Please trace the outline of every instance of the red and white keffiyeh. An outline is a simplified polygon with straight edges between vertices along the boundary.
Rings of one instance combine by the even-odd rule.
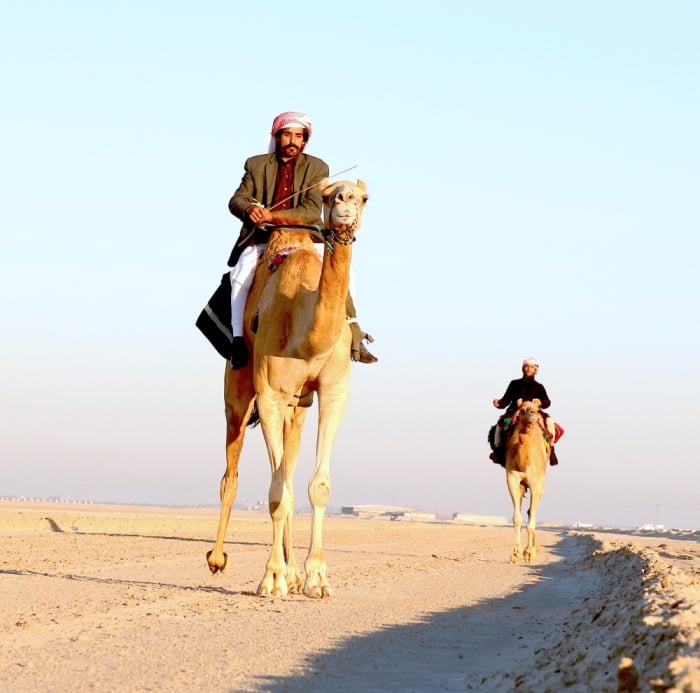
[[[307,114],[301,112],[289,111],[277,115],[273,121],[270,133],[270,139],[269,152],[275,151],[275,137],[276,133],[285,128],[302,128],[306,130],[307,136],[307,140],[312,136],[312,124]]]

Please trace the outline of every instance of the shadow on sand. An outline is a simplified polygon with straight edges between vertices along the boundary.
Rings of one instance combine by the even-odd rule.
[[[350,637],[337,647],[310,657],[304,664],[306,672],[298,676],[260,678],[257,690],[275,693],[318,692],[331,690],[352,691],[362,690],[415,692],[440,691],[502,691],[510,689],[501,678],[490,687],[487,679],[496,674],[519,670],[535,657],[537,649],[542,646],[541,635],[546,628],[551,632],[571,614],[572,603],[585,598],[594,588],[594,581],[583,579],[577,564],[590,555],[597,544],[584,535],[568,535],[560,530],[544,530],[561,534],[561,540],[548,550],[559,560],[543,566],[527,566],[534,581],[505,598],[490,599],[473,606],[431,614],[419,622],[385,628],[369,635]],[[368,686],[367,681],[376,681],[376,686]],[[313,639],[313,632],[305,636]]]

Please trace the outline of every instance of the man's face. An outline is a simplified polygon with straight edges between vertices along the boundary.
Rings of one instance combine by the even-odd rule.
[[[286,128],[277,133],[278,150],[280,157],[284,160],[290,159],[296,157],[299,153],[303,151],[305,145],[303,128]]]
[[[531,364],[527,364],[523,365],[523,372],[526,377],[530,377],[535,375],[537,373],[538,369],[537,365]]]

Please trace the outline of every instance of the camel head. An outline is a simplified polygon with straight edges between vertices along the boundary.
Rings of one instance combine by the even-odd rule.
[[[521,424],[525,426],[530,426],[536,424],[540,421],[540,401],[538,400],[521,402],[523,401],[518,400],[518,409],[516,413],[516,417]]]
[[[358,179],[356,184],[349,181],[341,181],[329,184],[327,180],[321,185],[324,213],[325,228],[330,232],[329,241],[343,245],[347,245],[355,241],[355,233],[361,224],[363,210],[368,198],[364,182]]]

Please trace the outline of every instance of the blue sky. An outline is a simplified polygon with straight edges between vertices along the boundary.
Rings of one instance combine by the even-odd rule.
[[[311,2],[294,9],[285,3],[56,3],[27,1],[0,10],[0,108],[2,412],[0,418],[1,493],[169,504],[216,503],[224,465],[223,362],[194,327],[195,318],[218,282],[239,225],[226,210],[246,157],[265,151],[271,119],[282,110],[305,110],[315,123],[308,151],[366,181],[371,196],[354,253],[355,297],[362,325],[376,337],[377,366],[353,366],[350,405],[333,450],[331,505],[387,503],[437,510],[511,515],[503,473],[488,461],[486,433],[497,414],[490,403],[518,373],[523,357],[536,356],[555,416],[567,431],[558,448],[561,465],[550,471],[539,520],[632,526],[657,520],[669,527],[700,528],[696,496],[700,473],[696,437],[700,290],[698,285],[700,120],[698,5],[690,2],[485,3]],[[239,501],[266,498],[270,470],[259,429],[250,432],[241,463]],[[314,418],[310,416],[296,482],[299,506],[313,465]]]

